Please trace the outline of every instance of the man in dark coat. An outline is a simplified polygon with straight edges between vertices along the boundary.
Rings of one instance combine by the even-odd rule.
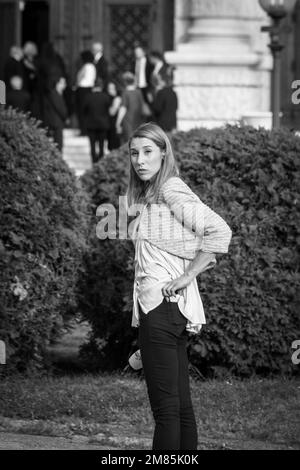
[[[94,64],[96,68],[97,72],[97,78],[100,78],[103,82],[103,86],[106,87],[109,76],[108,71],[108,64],[103,54],[103,45],[99,42],[95,42],[92,46],[92,51],[94,58]]]
[[[176,129],[177,125],[177,116],[178,100],[177,95],[172,86],[168,85],[166,79],[158,75],[157,79],[158,83],[153,103],[152,102],[153,120],[166,132],[170,132]]]
[[[104,156],[104,142],[107,136],[107,133],[110,127],[110,116],[109,111],[111,103],[110,97],[103,90],[104,86],[103,81],[97,77],[95,86],[90,94],[86,96],[86,99],[83,108],[88,135],[90,140],[92,161],[95,163]],[[99,146],[99,151],[97,154],[96,147],[97,142]]]
[[[44,95],[44,125],[48,127],[49,131],[49,135],[52,137],[57,144],[60,151],[62,151],[63,145],[63,131],[68,115],[67,108],[64,100],[63,93],[66,87],[66,80],[64,77],[60,77],[57,81],[54,88]]]
[[[149,60],[144,49],[139,45],[137,44],[134,49],[135,59],[135,67],[134,71],[136,87],[140,89],[143,95],[144,100],[150,105],[149,93],[151,92],[151,77],[153,69],[153,66]]]

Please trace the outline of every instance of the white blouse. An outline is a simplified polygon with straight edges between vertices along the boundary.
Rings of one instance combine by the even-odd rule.
[[[96,68],[94,64],[90,63],[85,63],[78,72],[77,77],[77,87],[84,88],[90,88],[94,87],[97,74]]]
[[[160,249],[146,240],[137,238],[135,241],[135,278],[133,292],[133,303],[132,326],[139,327],[139,314],[138,303],[145,314],[159,305],[163,300],[162,288],[167,283],[181,276],[186,270],[188,266],[192,261],[184,259]],[[196,277],[187,287],[183,289],[182,294],[170,297],[170,301],[178,303],[179,310],[188,319],[186,330],[193,333],[199,333],[202,325],[206,323],[203,306],[199,292]]]

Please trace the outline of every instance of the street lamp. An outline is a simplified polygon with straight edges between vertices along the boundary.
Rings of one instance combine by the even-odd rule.
[[[296,1],[297,0],[259,0],[260,5],[272,19],[272,23],[271,26],[264,26],[260,29],[265,32],[269,32],[271,41],[269,47],[272,53],[273,59],[272,84],[271,102],[273,118],[273,128],[280,128],[280,68],[281,52],[284,46],[280,41],[280,24],[282,19],[289,13],[293,11]]]

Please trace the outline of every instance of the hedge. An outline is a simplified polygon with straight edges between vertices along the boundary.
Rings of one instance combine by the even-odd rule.
[[[300,183],[299,160],[300,140],[293,132],[283,129],[276,131],[256,130],[251,127],[228,126],[211,130],[195,129],[188,132],[180,132],[172,136],[174,150],[183,179],[203,201],[222,216],[232,228],[233,236],[229,253],[218,257],[217,268],[199,276],[198,283],[204,306],[207,322],[200,335],[191,335],[189,341],[190,361],[205,374],[219,374],[225,371],[241,375],[297,372],[296,366],[292,364],[292,342],[300,337],[299,302],[299,191]],[[91,357],[95,368],[122,368],[126,363],[128,356],[136,346],[137,333],[131,326],[133,267],[133,246],[131,241],[98,240],[94,231],[91,235],[93,249],[86,260],[85,299],[81,309],[93,325],[93,334],[89,346],[82,351],[87,357]],[[94,209],[103,202],[117,203],[117,196],[125,194],[128,174],[128,153],[126,146],[106,157],[91,171],[82,176],[82,183],[92,198]],[[94,217],[94,227],[98,220]]]
[[[0,195],[1,199],[0,220],[1,233],[0,240],[0,339],[6,343],[7,353],[7,370],[28,371],[45,366],[45,348],[59,333],[68,320],[77,313],[78,291],[77,283],[82,269],[82,258],[87,246],[86,242],[88,227],[88,197],[73,173],[68,167],[54,144],[49,141],[44,130],[39,127],[39,123],[28,116],[10,109],[6,110],[1,109],[0,114]]]

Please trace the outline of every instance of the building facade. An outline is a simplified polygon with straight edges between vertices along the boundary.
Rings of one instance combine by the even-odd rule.
[[[261,26],[269,23],[268,19],[256,0],[59,0],[38,1],[0,0],[0,70],[2,70],[11,44],[21,44],[29,40],[36,42],[40,48],[44,42],[51,41],[63,57],[70,75],[74,79],[80,51],[89,48],[94,40],[104,43],[105,55],[109,61],[112,75],[116,76],[125,69],[133,68],[133,48],[135,42],[140,42],[148,49],[166,51],[166,59],[175,66],[175,84],[180,104],[178,116],[180,129],[204,125],[209,127],[235,121],[244,116],[270,111],[270,88],[272,61],[268,47],[268,35],[260,31]],[[292,82],[300,78],[300,0],[297,0],[294,12],[284,21],[282,34],[285,47],[282,56],[282,87],[281,98],[284,124],[300,129],[300,105],[292,104]]]

